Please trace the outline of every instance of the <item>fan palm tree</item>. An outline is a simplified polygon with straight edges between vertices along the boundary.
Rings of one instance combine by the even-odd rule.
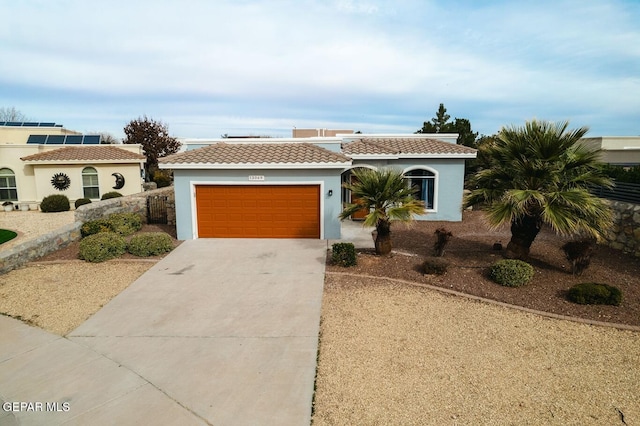
[[[369,212],[364,219],[363,226],[375,226],[377,233],[375,243],[376,254],[384,255],[391,252],[391,240],[390,229],[393,221],[409,222],[413,220],[415,215],[424,214],[425,210],[425,203],[414,198],[415,189],[410,188],[401,171],[392,169],[373,170],[364,168],[352,172],[355,179],[353,183],[345,183],[344,187],[352,192],[356,203],[348,204],[339,216],[342,221],[363,208]]]
[[[559,235],[580,235],[598,238],[603,238],[612,222],[612,214],[605,202],[591,194],[587,188],[591,185],[611,186],[611,180],[603,174],[598,166],[598,151],[588,149],[578,142],[589,130],[585,127],[568,131],[568,122],[557,123],[533,120],[520,127],[503,128],[492,143],[483,147],[489,167],[476,173],[471,180],[472,191],[465,199],[465,207],[483,203],[487,203],[487,215],[490,226],[495,229],[504,224],[510,224],[512,237],[507,247],[506,257],[523,259],[527,257],[531,246],[543,224],[547,224]]]

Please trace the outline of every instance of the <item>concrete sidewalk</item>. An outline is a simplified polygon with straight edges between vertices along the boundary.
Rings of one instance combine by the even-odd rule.
[[[326,242],[318,240],[259,240],[203,239],[186,241],[65,339],[0,316],[0,397],[5,401],[68,402],[68,411],[48,412],[1,412],[0,425],[17,419],[22,424],[141,424],[306,425],[310,423],[326,250]]]

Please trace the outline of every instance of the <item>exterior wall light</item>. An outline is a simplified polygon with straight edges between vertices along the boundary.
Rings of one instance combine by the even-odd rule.
[[[328,196],[332,196],[333,195],[333,191],[331,188],[328,192]]]

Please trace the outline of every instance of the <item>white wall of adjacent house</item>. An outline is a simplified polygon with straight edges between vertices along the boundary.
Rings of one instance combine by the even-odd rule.
[[[125,195],[135,194],[143,191],[139,164],[95,163],[82,163],[84,164],[46,165],[40,165],[33,167],[37,201],[41,201],[44,197],[54,194],[62,194],[68,197],[72,203],[79,198],[85,198],[85,194],[83,182],[83,170],[87,167],[92,167],[97,171],[99,192],[97,197],[89,197],[94,201],[98,200],[104,193],[115,191]],[[52,177],[60,172],[69,177],[70,183],[68,188],[64,190],[58,190],[52,184]],[[125,184],[123,188],[115,189],[115,178],[112,173],[120,173],[125,179]]]
[[[35,154],[62,148],[60,145],[26,145],[0,144],[0,169],[11,169],[15,175],[18,198],[17,203],[39,203],[46,195],[57,194],[66,195],[73,203],[76,199],[85,197],[82,182],[82,170],[86,167],[93,167],[98,171],[99,191],[100,195],[112,191],[117,191],[125,195],[135,194],[143,191],[141,173],[141,166],[139,162],[111,163],[105,161],[68,164],[39,164],[35,162],[26,162],[20,159]],[[70,178],[70,187],[62,192],[58,190],[51,184],[51,180],[56,173],[64,173]],[[121,173],[125,179],[125,186],[120,189],[114,189],[115,183],[115,178],[111,173]],[[117,147],[136,153],[140,153],[139,145],[121,145]]]

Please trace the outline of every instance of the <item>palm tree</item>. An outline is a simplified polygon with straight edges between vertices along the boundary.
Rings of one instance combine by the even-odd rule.
[[[389,254],[391,250],[391,240],[390,229],[393,221],[409,222],[413,220],[414,216],[425,212],[425,203],[412,197],[416,189],[410,188],[401,171],[392,169],[371,170],[363,168],[352,172],[355,179],[353,183],[345,183],[344,187],[352,192],[356,201],[353,205],[349,203],[339,216],[342,221],[359,210],[364,209],[369,212],[364,219],[363,226],[375,226],[377,233],[375,243],[376,254],[382,255]]]
[[[488,161],[488,168],[479,171],[471,179],[472,192],[465,198],[465,207],[486,202],[489,225],[494,229],[505,224],[510,224],[512,237],[506,252],[507,257],[523,259],[527,257],[531,246],[543,224],[547,224],[559,235],[579,235],[602,238],[613,221],[611,212],[605,202],[588,192],[589,185],[611,185],[611,180],[603,174],[598,166],[598,151],[590,150],[577,142],[589,131],[585,126],[574,130],[568,130],[568,122],[557,123],[533,120],[520,127],[503,128],[492,143],[481,148]]]

